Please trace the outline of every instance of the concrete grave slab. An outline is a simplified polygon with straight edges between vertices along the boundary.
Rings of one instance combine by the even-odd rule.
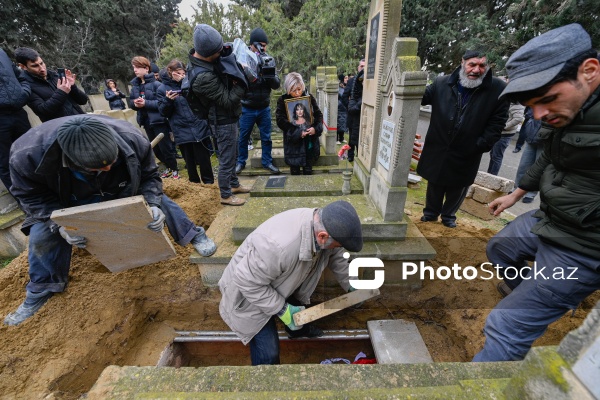
[[[251,197],[281,197],[292,196],[296,197],[313,196],[338,196],[342,195],[343,178],[341,174],[319,174],[321,175],[299,176],[288,176],[283,188],[266,188],[267,183],[271,177],[265,176],[258,177],[252,188]],[[363,187],[356,177],[353,176],[351,180],[351,194],[359,194],[363,193]]]
[[[64,227],[70,235],[83,236],[88,239],[86,249],[112,272],[118,272],[165,260],[174,257],[176,253],[174,248],[164,230],[159,233],[149,230],[146,225],[153,219],[149,207],[141,195],[128,198],[109,201],[88,205],[73,207],[54,211],[50,218],[59,225]]]
[[[410,322],[402,320],[375,320],[367,322],[370,337],[378,364],[402,364],[425,363],[432,363],[433,360],[414,322]]]

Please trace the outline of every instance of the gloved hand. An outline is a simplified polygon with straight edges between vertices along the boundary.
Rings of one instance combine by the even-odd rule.
[[[87,240],[85,237],[81,236],[70,236],[67,232],[64,227],[59,227],[58,232],[62,238],[66,240],[67,243],[71,245],[76,246],[79,248],[85,248],[86,246]]]
[[[153,220],[153,221],[148,224],[147,227],[151,230],[156,232],[160,232],[163,228],[166,217],[164,213],[163,213],[161,209],[155,206],[151,206],[150,208],[152,212]]]
[[[364,303],[364,301],[361,302],[356,304],[351,307],[355,309],[361,308]],[[349,293],[358,290],[352,286],[350,286],[348,292]]]
[[[305,306],[296,306],[286,303],[284,307],[277,315],[282,321],[290,330],[295,331],[300,329],[304,326],[302,325],[297,326],[294,322],[293,315],[305,309]]]

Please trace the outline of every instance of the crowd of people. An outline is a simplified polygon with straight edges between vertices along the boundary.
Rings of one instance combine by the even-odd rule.
[[[271,156],[270,92],[280,86],[279,76],[261,77],[260,68],[247,75],[224,50],[223,36],[210,25],[197,24],[187,66],[175,58],[161,71],[142,55],[132,58],[133,78],[128,102],[148,137],[142,136],[131,124],[104,116],[82,114],[88,96],[75,84],[76,76],[69,70],[49,71],[37,51],[21,47],[14,52],[19,69],[0,50],[0,77],[7,94],[0,98],[0,177],[26,214],[23,230],[29,237],[29,276],[24,303],[3,322],[16,326],[35,314],[52,295],[63,292],[67,286],[72,246],[85,247],[87,238],[72,235],[49,219],[53,210],[142,194],[152,209],[151,231],[161,231],[165,223],[176,242],[184,247],[190,242],[203,257],[213,255],[217,246],[162,190],[161,178],[178,177],[175,145],[180,147],[191,182],[214,183],[210,153],[217,152],[219,161],[218,182],[222,205],[241,206],[246,201],[235,194],[250,192],[236,177],[246,166],[248,138],[255,124],[259,127],[263,151],[262,166],[270,173],[280,173]],[[483,153],[492,151],[488,172],[498,174],[504,152],[520,124],[525,149],[513,192],[490,203],[490,212],[496,215],[520,201],[540,194],[540,209],[519,216],[491,239],[486,249],[490,263],[531,271],[530,261],[551,271],[569,270],[561,274],[505,276],[499,288],[504,298],[489,314],[485,327],[486,343],[473,361],[520,360],[549,325],[600,287],[600,212],[597,189],[600,178],[598,136],[600,108],[600,60],[587,32],[578,24],[570,24],[535,37],[511,55],[506,64],[507,81],[494,76],[485,52],[467,49],[454,73],[438,77],[427,87],[421,104],[432,106],[431,121],[417,171],[428,183],[422,222],[431,223],[441,217],[442,225],[455,229],[457,211],[477,173]],[[252,365],[280,363],[276,318],[281,319],[291,337],[314,337],[323,334],[316,326],[296,326],[292,317],[306,306],[325,267],[330,268],[345,291],[350,291],[348,265],[342,249],[358,253],[363,247],[361,222],[351,203],[338,200],[322,208],[299,208],[273,216],[250,234],[234,254],[218,284],[222,294],[220,313],[224,320],[250,349]],[[310,175],[320,152],[319,138],[323,131],[323,114],[298,73],[287,73],[275,113],[277,126],[283,131],[285,160],[293,175]],[[357,153],[365,62],[363,58],[354,77],[340,76],[338,144],[343,144],[347,126],[351,162]],[[109,78],[105,95],[112,109],[123,109],[125,96]],[[258,27],[251,32],[249,51],[261,54],[269,43],[266,33]],[[23,107],[26,103],[44,123],[31,130]],[[168,138],[152,149],[149,142],[161,132]],[[155,156],[166,166],[159,175]]]

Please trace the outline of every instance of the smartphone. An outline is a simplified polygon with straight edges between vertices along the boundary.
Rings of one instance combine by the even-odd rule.
[[[182,90],[171,90],[171,93],[181,94]]]
[[[65,68],[58,68],[57,71],[58,75],[58,79],[65,79],[66,77],[66,73]]]

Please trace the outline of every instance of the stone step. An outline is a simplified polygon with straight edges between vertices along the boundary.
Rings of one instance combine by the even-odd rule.
[[[251,197],[244,206],[245,211],[238,216],[233,226],[233,239],[236,244],[241,244],[246,237],[258,226],[272,216],[276,214],[290,209],[306,207],[322,207],[336,200],[345,200],[351,203],[356,209],[362,225],[364,241],[379,241],[383,239],[392,241],[405,239],[407,222],[384,222],[378,211],[366,195],[360,194],[355,195],[337,196],[284,197]]]
[[[18,204],[16,200],[3,185],[0,189],[0,215],[9,213],[14,210],[18,208]]]
[[[283,197],[287,196],[294,197],[319,196],[342,196],[342,191],[343,179],[342,174],[321,174],[310,176],[286,176],[284,187],[280,188],[266,188],[268,181],[274,177],[262,176],[257,178],[252,188],[251,197]],[[362,184],[356,177],[352,176],[350,183],[351,194],[361,194],[364,192]]]
[[[362,250],[356,256],[365,257],[377,257],[384,261],[385,267],[385,284],[402,285],[412,289],[421,287],[422,282],[415,276],[409,280],[402,279],[402,263],[407,261],[414,262],[433,259],[436,253],[432,246],[421,233],[415,224],[406,218],[406,235],[403,240],[389,241],[377,241],[365,242]],[[203,284],[210,287],[216,286],[230,260],[239,246],[233,239],[232,230],[234,223],[240,214],[252,214],[252,210],[248,208],[250,201],[241,207],[225,207],[220,211],[207,231],[207,235],[214,240],[218,247],[216,253],[210,257],[203,257],[195,252],[191,252],[190,263],[198,264]],[[335,286],[338,282],[326,271],[323,281],[326,285]],[[365,278],[372,279],[363,267],[361,271]],[[334,197],[329,197],[333,202]]]
[[[321,147],[321,154],[319,158],[315,164],[315,166],[325,166],[338,165],[339,161],[337,154],[325,154],[325,151],[323,147]],[[273,160],[273,164],[278,167],[288,167],[284,160],[284,152],[283,148],[274,147],[271,153]],[[259,147],[249,152],[249,156],[250,160],[249,164],[254,168],[262,168],[262,163],[261,159],[262,155],[262,151]]]
[[[2,215],[0,215],[0,258],[6,258],[15,257],[25,250],[27,242],[27,238],[21,231],[21,222],[25,219],[25,215],[21,209],[18,208],[10,212]]]
[[[108,366],[102,373],[85,398],[92,400],[101,399],[139,399],[172,398],[184,399],[201,398],[223,399],[227,398],[330,399],[346,398],[351,399],[375,398],[380,399],[405,398],[424,399],[458,399],[503,398],[503,392],[512,377],[518,373],[520,362],[500,363],[438,363],[371,365],[315,365],[309,364],[291,365],[237,366],[193,368],[189,367],[173,368]]]

